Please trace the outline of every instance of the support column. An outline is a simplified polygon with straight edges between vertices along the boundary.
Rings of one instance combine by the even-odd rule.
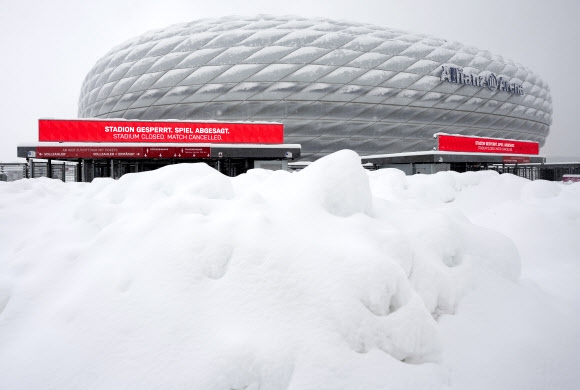
[[[83,164],[80,162],[83,161],[79,159],[76,166],[75,177],[75,182],[82,182],[82,176],[83,178],[82,170]]]
[[[52,178],[52,163],[51,159],[48,159],[47,162],[47,178]]]
[[[87,170],[87,160],[83,159],[81,165],[82,165],[81,174],[81,182],[87,182],[88,171]]]

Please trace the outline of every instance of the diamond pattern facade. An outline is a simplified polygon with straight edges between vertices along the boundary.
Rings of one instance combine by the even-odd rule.
[[[263,16],[249,18],[237,17],[200,20],[147,33],[120,45],[99,60],[84,80],[79,101],[79,117],[116,118],[151,120],[162,119],[240,121],[277,121],[285,124],[285,143],[301,143],[303,159],[315,159],[339,149],[350,148],[362,155],[430,150],[435,146],[433,134],[437,132],[536,141],[544,144],[551,124],[552,104],[549,86],[528,68],[499,56],[454,42],[372,25],[329,20]],[[524,95],[441,81],[442,65],[464,67],[475,73],[490,72],[523,86]]]

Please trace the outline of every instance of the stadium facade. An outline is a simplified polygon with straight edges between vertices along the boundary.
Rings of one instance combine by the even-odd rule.
[[[320,19],[260,15],[255,17],[231,17],[199,20],[146,33],[114,48],[91,69],[82,85],[78,114],[80,118],[121,118],[135,120],[196,120],[281,122],[284,126],[284,142],[302,145],[301,158],[311,160],[345,147],[366,155],[432,150],[435,146],[434,133],[533,141],[544,144],[551,124],[552,105],[549,87],[539,76],[524,66],[497,55],[453,41],[366,24]]]

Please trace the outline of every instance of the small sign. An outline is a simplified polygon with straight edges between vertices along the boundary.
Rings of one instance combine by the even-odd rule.
[[[178,156],[175,158],[210,158],[211,150],[209,147],[185,147],[183,148],[178,148]]]
[[[564,176],[563,174],[563,179],[562,181],[566,183],[579,182],[580,182],[580,175],[570,174],[565,174]]]
[[[530,157],[520,156],[503,156],[502,161],[504,162],[502,163],[513,164],[519,164],[530,163],[531,160]]]
[[[150,148],[146,148],[147,152],[146,156],[144,157],[151,158],[171,158],[173,157],[173,153],[172,148],[167,147],[163,148],[152,147]]]

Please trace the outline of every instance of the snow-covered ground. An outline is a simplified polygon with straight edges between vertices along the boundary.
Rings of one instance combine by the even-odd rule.
[[[99,178],[90,184],[39,179],[0,183],[0,389],[248,389],[577,389],[580,382],[580,185],[535,181],[489,172],[405,176],[398,170],[364,171],[355,152],[343,151],[318,161],[299,173],[254,170],[235,178],[228,178],[203,164],[169,166],[153,172],[126,175],[117,181]]]

